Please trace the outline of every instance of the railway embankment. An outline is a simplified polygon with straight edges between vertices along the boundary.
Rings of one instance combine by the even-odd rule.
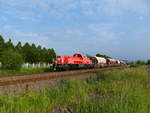
[[[149,74],[145,68],[146,67],[138,67],[136,68],[130,68],[122,70],[114,70],[101,73],[101,74],[97,73],[96,76],[92,76],[82,79],[78,78],[74,78],[66,81],[62,81],[61,85],[56,87],[52,87],[37,93],[29,92],[23,95],[18,95],[11,97],[5,96],[1,96],[0,99],[1,104],[0,108],[0,112],[5,113],[28,113],[26,112],[33,113],[113,113],[111,112],[118,113],[122,113],[126,112],[131,113],[149,113],[150,111],[149,104],[150,106],[150,95],[149,91],[150,85],[150,78]]]
[[[116,69],[123,69],[127,67],[108,67],[106,68],[94,69],[76,70],[69,71],[57,72],[49,72],[43,73],[31,74],[21,75],[5,76],[1,76],[0,79],[0,94],[15,95],[17,93],[25,93],[30,91],[31,92],[39,92],[45,88],[54,87],[62,83],[63,83],[63,81],[69,80],[73,78],[79,77],[81,78],[85,78],[87,77],[96,75],[98,73],[106,71],[110,71]]]

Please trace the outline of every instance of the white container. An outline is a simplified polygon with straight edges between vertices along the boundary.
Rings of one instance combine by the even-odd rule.
[[[117,59],[118,64],[120,64],[122,63],[118,60]]]
[[[98,62],[98,64],[106,64],[107,62],[105,58],[100,57],[96,57],[96,58]]]

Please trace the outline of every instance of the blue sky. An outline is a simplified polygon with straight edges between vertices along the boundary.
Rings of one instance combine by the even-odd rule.
[[[93,55],[100,53],[109,55],[115,58],[131,60],[146,59],[150,59],[150,30],[150,0],[0,0],[0,34],[5,37],[6,41],[10,37],[15,44],[20,40],[23,44],[26,42],[35,43],[50,48],[54,48],[59,55],[71,55],[77,52]]]

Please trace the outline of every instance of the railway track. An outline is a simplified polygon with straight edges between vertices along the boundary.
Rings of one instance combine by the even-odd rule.
[[[92,73],[96,73],[105,71],[109,71],[115,69],[121,69],[126,68],[125,66],[122,66],[118,67],[109,67],[105,68],[93,69],[77,70],[70,71],[58,72],[51,72],[41,73],[31,74],[21,75],[5,76],[0,76],[0,86],[3,87],[1,86],[6,86],[20,84],[28,83],[32,82],[41,81],[47,80],[60,79],[68,77],[78,76],[85,75]]]

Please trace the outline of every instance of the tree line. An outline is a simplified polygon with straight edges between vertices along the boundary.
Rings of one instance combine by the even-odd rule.
[[[16,45],[13,44],[10,38],[9,41],[6,42],[2,36],[0,34],[0,62],[2,62],[5,58],[4,53],[8,52],[8,51],[12,53],[16,53],[20,55],[23,59],[24,62],[27,63],[52,63],[55,58],[56,58],[56,54],[53,48],[49,49],[46,48],[39,45],[37,47],[34,43],[30,44],[27,41],[23,46],[21,42],[17,42],[19,43]]]
[[[98,57],[108,58],[112,58],[111,57],[106,55],[100,54],[99,53],[95,55]]]
[[[143,65],[150,65],[150,60],[145,61],[139,60],[135,61],[128,62],[128,63],[131,67],[135,67]]]

